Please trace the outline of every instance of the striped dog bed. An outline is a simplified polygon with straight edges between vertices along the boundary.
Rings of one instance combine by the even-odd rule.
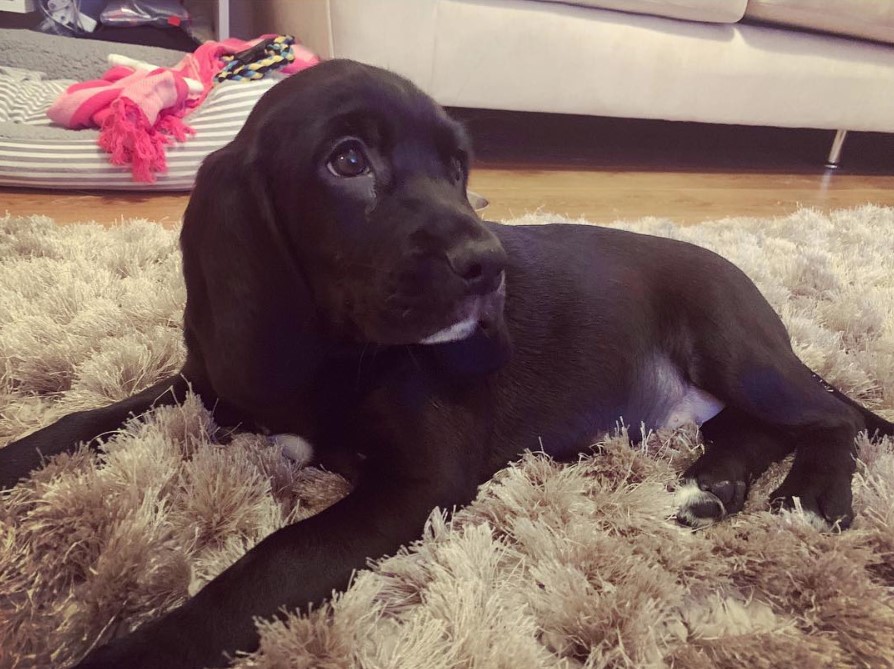
[[[97,78],[108,68],[107,56],[110,51],[169,68],[182,60],[184,53],[165,49],[55,36],[26,30],[0,28],[0,186],[10,186],[70,190],[85,189],[138,191],[143,190],[191,191],[198,168],[205,157],[232,140],[261,96],[284,76],[273,71],[260,80],[225,81],[216,85],[202,105],[184,119],[197,133],[185,142],[169,145],[166,155],[168,170],[152,183],[134,182],[130,166],[114,166],[109,161],[109,154],[98,147],[99,130],[71,130],[53,125],[45,113],[53,101],[73,82]],[[482,209],[489,204],[485,198],[470,191],[468,195],[474,209]],[[34,68],[35,61],[39,61],[40,72]]]
[[[185,120],[197,133],[185,142],[172,144],[167,151],[168,170],[152,184],[134,182],[129,166],[115,166],[109,163],[109,155],[97,146],[98,130],[71,130],[53,126],[46,116],[46,111],[55,98],[74,81],[63,79],[50,79],[44,73],[18,68],[0,67],[0,181],[1,185],[62,189],[167,190],[190,190],[198,168],[205,156],[226,144],[235,136],[261,95],[279,80],[275,75],[256,81],[227,81],[216,86],[202,105]]]

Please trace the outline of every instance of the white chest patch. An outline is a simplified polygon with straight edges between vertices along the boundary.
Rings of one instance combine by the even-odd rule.
[[[684,392],[682,397],[671,407],[664,421],[664,427],[671,428],[677,428],[689,423],[694,423],[700,425],[717,415],[725,406],[720,400],[703,390],[694,386],[689,386]]]
[[[700,425],[717,415],[724,408],[725,404],[709,393],[691,384],[671,361],[661,354],[655,357],[652,370],[654,382],[653,390],[655,394],[654,400],[660,409],[654,415],[658,427],[677,428],[689,423]]]

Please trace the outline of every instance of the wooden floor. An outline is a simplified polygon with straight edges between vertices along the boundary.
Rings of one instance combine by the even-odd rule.
[[[470,130],[478,152],[470,186],[491,202],[481,215],[497,221],[538,210],[606,223],[645,216],[666,217],[687,225],[726,216],[770,216],[788,213],[803,205],[827,210],[870,203],[894,206],[894,136],[865,133],[852,135],[846,143],[843,168],[835,172],[824,168],[824,158],[833,133],[829,131],[771,129],[464,110],[454,110]],[[185,194],[51,192],[21,189],[0,189],[0,209],[16,215],[45,214],[64,224],[91,220],[110,225],[127,218],[141,217],[177,226],[188,201]]]

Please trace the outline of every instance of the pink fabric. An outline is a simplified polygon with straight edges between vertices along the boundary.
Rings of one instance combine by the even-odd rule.
[[[71,128],[100,127],[99,146],[110,154],[110,161],[116,165],[130,165],[134,181],[153,183],[156,174],[166,170],[165,148],[174,140],[183,141],[192,131],[180,118],[186,110],[188,87],[180,73],[162,68],[147,72],[120,66],[108,70],[101,80],[75,84],[56,100],[48,111],[48,115],[54,122]],[[163,116],[167,119],[162,125],[159,119]]]
[[[105,108],[115,100],[128,85],[146,77],[146,73],[135,72],[132,68],[117,66],[107,71],[101,79],[73,84],[56,100],[46,113],[53,122],[70,128],[77,129],[102,125],[93,119],[94,114]]]
[[[110,161],[117,165],[130,164],[135,181],[154,182],[157,174],[166,171],[165,148],[174,141],[185,141],[194,131],[182,119],[203,102],[212,89],[215,74],[224,67],[223,56],[237,53],[273,35],[265,35],[248,42],[233,38],[218,42],[206,42],[171,68],[161,68],[148,72],[121,66],[112,67],[98,80],[74,84],[58,97],[47,113],[55,123],[71,128],[100,127],[99,145],[110,154]],[[289,75],[318,63],[320,59],[308,49],[294,44],[295,60],[278,71]],[[190,97],[185,78],[197,80],[202,84],[203,92]]]

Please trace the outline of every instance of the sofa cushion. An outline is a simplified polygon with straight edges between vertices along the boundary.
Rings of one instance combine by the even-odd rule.
[[[894,0],[749,0],[746,12],[747,18],[795,27],[817,30],[890,43],[894,43]]]
[[[747,0],[540,0],[546,2],[555,2],[606,9],[693,21],[720,23],[736,23],[742,19],[746,8]]]

